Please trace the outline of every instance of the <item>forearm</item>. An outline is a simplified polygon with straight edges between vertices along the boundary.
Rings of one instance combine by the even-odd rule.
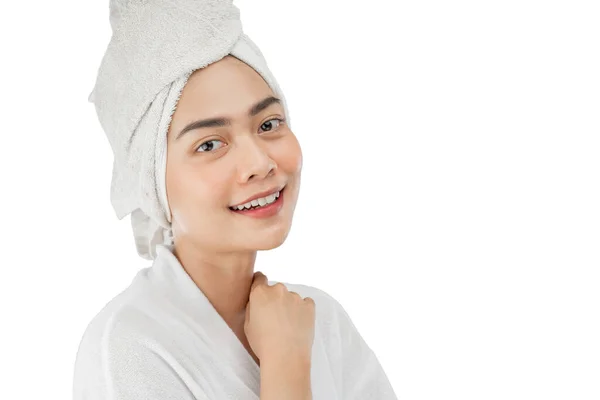
[[[279,357],[261,360],[260,367],[260,400],[312,400],[310,376],[311,365],[310,358],[302,357]]]

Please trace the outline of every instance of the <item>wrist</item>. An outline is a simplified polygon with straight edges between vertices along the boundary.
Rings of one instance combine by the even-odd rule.
[[[261,365],[271,365],[274,367],[284,367],[288,365],[298,367],[310,367],[311,363],[311,353],[306,351],[301,351],[293,349],[271,349],[270,351],[266,352],[260,360]]]
[[[294,352],[270,352],[260,359],[260,368],[266,370],[295,372],[310,371],[311,365],[311,357],[309,354]]]

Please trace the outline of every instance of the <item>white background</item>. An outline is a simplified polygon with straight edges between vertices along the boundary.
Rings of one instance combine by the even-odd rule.
[[[594,1],[406,1],[239,0],[244,29],[262,50],[289,101],[291,126],[301,142],[304,158],[302,186],[291,234],[280,249],[260,253],[256,267],[273,280],[307,284],[326,290],[343,305],[381,363],[400,399],[599,399],[600,390],[600,9]],[[74,360],[81,335],[91,319],[114,296],[125,288],[138,270],[150,264],[136,255],[129,219],[117,221],[108,199],[113,155],[88,97],[109,38],[108,1],[10,2],[0,12],[3,145],[0,160],[2,179],[1,343],[1,399],[70,399]]]

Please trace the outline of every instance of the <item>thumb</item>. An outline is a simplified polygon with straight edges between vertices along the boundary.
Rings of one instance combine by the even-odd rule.
[[[267,283],[268,286],[268,279],[262,272],[258,271],[254,273],[253,279],[251,285],[251,292],[258,285]]]

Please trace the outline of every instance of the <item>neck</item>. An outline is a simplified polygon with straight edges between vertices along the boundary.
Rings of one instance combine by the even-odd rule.
[[[196,247],[180,243],[174,243],[173,253],[190,277],[207,298],[223,319],[234,329],[243,327],[246,308],[249,299],[250,289],[253,277],[256,257],[256,251],[229,253],[209,253]]]

